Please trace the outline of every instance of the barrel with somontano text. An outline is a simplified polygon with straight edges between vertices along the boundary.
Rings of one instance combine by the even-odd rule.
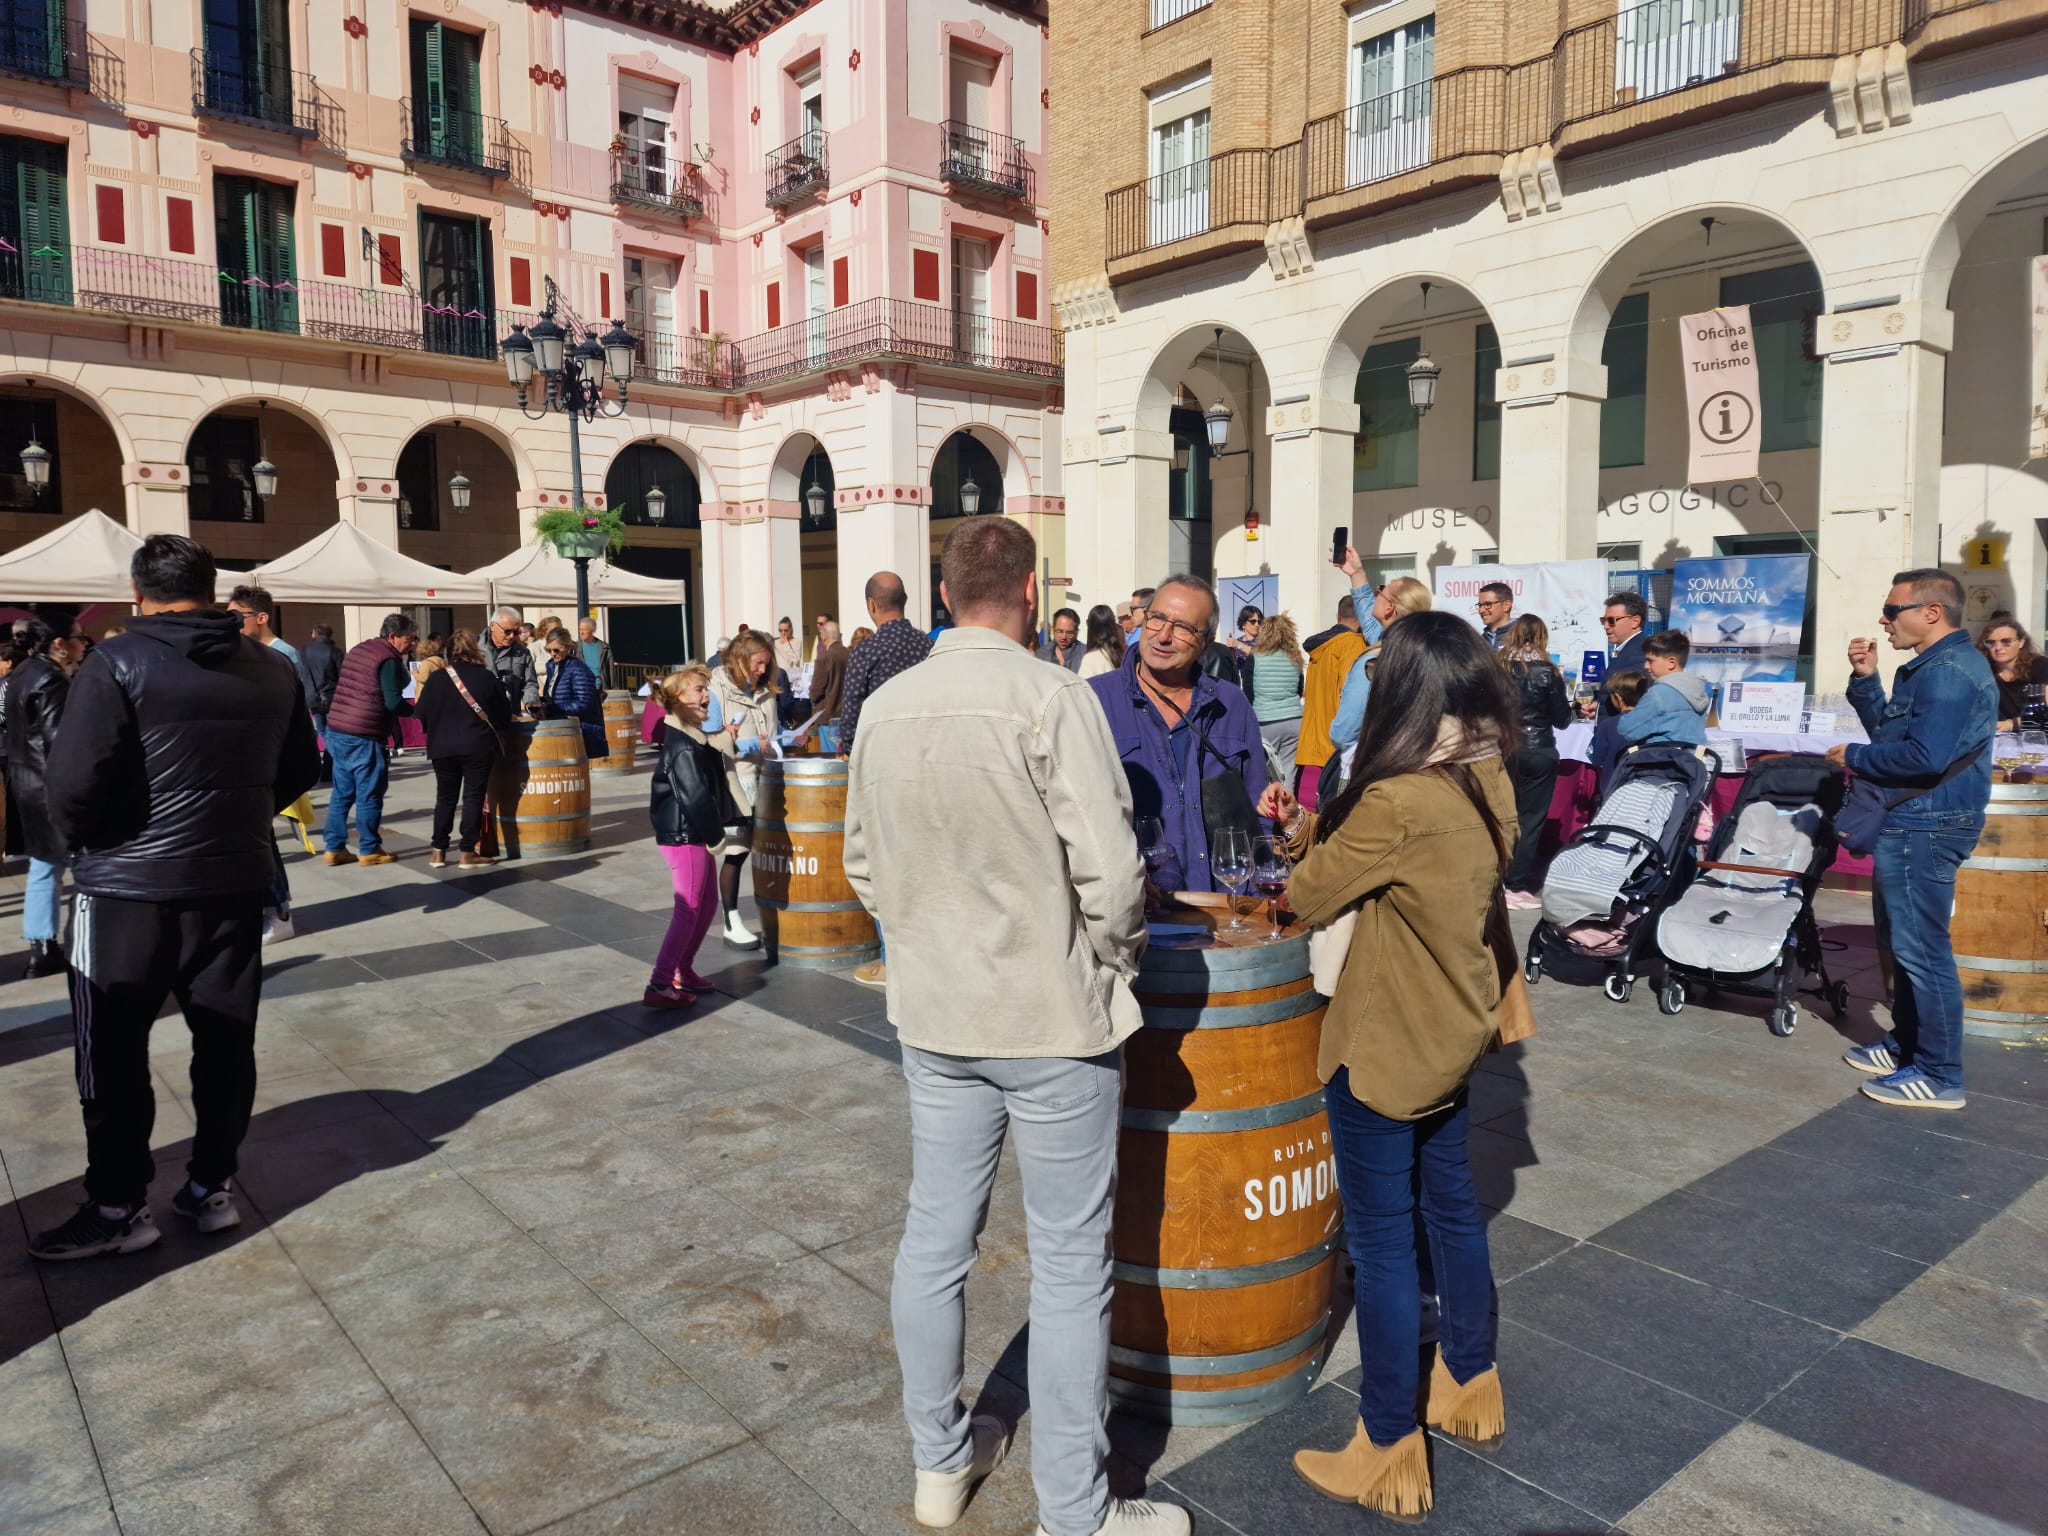
[[[605,733],[609,749],[608,756],[591,762],[590,769],[594,776],[622,777],[633,773],[640,736],[640,723],[633,695],[619,689],[604,693],[602,707]]]
[[[508,758],[504,765],[512,813],[509,820],[500,816],[500,839],[505,857],[534,858],[586,850],[591,842],[591,812],[589,768],[579,722],[573,719],[543,719],[516,723],[510,738],[524,747],[516,760]]]
[[[2048,784],[2033,782],[1995,782],[1978,843],[1957,872],[1950,932],[1964,1002],[1963,1029],[1968,1033],[2019,1042],[2048,1043]]]
[[[843,869],[847,763],[837,758],[794,757],[761,763],[757,783],[751,859],[755,896],[770,954],[781,963],[800,968],[834,968],[858,965],[879,957],[880,947],[876,926],[853,892]]]
[[[1312,988],[1306,934],[1271,943],[1220,933],[1199,947],[1151,946],[1136,984],[1145,1026],[1128,1040],[1113,1243],[1110,1393],[1127,1412],[1180,1424],[1225,1424],[1260,1418],[1306,1394],[1324,1354],[1342,1215],[1316,1057],[1325,1002]]]

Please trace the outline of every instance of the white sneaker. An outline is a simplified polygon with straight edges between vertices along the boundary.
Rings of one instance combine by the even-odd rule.
[[[290,940],[296,938],[296,931],[289,913],[278,914],[272,909],[267,909],[264,919],[261,942],[265,944]]]
[[[1105,1522],[1094,1536],[1190,1536],[1191,1516],[1180,1507],[1143,1500],[1113,1499]],[[1041,1525],[1036,1536],[1052,1536]]]
[[[1010,1431],[1001,1421],[991,1416],[974,1416],[970,1425],[973,1452],[968,1466],[951,1473],[916,1469],[915,1517],[921,1525],[938,1528],[950,1527],[962,1517],[974,1486],[993,1471],[1005,1457],[1010,1443]]]
[[[726,944],[731,947],[749,949],[758,947],[761,941],[759,936],[747,928],[736,910],[727,914],[723,937]]]

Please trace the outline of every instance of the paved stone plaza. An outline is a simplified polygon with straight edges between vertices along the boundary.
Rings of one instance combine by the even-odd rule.
[[[597,787],[596,847],[585,857],[463,873],[427,869],[425,765],[403,760],[386,831],[402,862],[375,871],[290,859],[302,936],[270,951],[240,1231],[203,1240],[167,1211],[189,1132],[183,1027],[174,1016],[157,1030],[160,1246],[141,1256],[40,1269],[24,1256],[24,1235],[69,1211],[83,1156],[61,980],[0,986],[0,1151],[14,1204],[0,1242],[0,1531],[9,1536],[549,1533],[737,1536],[910,1531],[911,1472],[885,1301],[909,1164],[904,1095],[880,994],[838,976],[774,971],[712,943],[703,958],[722,990],[685,1016],[646,1013],[637,1002],[669,905],[665,871],[647,836],[644,777]],[[1834,1028],[1809,1016],[1790,1041],[1768,1035],[1760,1002],[1660,1016],[1646,987],[1625,1007],[1549,979],[1535,990],[1541,1037],[1491,1060],[1474,1084],[1475,1160],[1492,1220],[1510,1434],[1490,1457],[1436,1442],[1433,1530],[1489,1536],[1830,1536],[2048,1531],[2048,1058],[1972,1041],[1970,1108],[1959,1116],[1881,1110],[1858,1097]],[[1356,1415],[1354,1342],[1343,1329],[1307,1402],[1258,1426],[1173,1432],[1117,1417],[1118,1482],[1193,1505],[1197,1532],[1263,1536],[1371,1528],[1373,1516],[1316,1498],[1287,1466],[1294,1447],[1340,1444]],[[1006,1417],[1021,1413],[1029,1269],[1014,1169],[1004,1175],[970,1289],[969,1388]],[[1877,981],[1866,900],[1830,894],[1822,910],[1858,999],[1847,1030],[1867,1038]],[[970,1536],[1029,1536],[1036,1515],[1025,1456],[1012,1454],[956,1528]],[[19,873],[0,885],[4,975],[18,975]]]

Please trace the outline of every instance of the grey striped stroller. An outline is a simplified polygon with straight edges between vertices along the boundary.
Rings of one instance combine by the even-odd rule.
[[[1569,980],[1573,959],[1601,968],[1603,991],[1610,1000],[1624,1003],[1630,995],[1642,953],[1652,941],[1655,918],[1683,887],[1691,866],[1693,830],[1718,773],[1719,758],[1707,749],[1672,744],[1632,748],[1613,765],[1598,811],[1553,859],[1543,890],[1543,915],[1530,938],[1525,959],[1525,978],[1534,985],[1547,971]]]

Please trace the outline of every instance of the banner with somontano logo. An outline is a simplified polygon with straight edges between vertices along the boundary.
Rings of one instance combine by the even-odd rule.
[[[1751,479],[1758,473],[1761,435],[1759,371],[1748,306],[1734,306],[1680,318],[1681,352],[1686,384],[1689,448],[1687,480],[1689,484]]]
[[[1543,619],[1549,631],[1549,649],[1565,669],[1577,672],[1583,653],[1593,649],[1605,654],[1606,642],[1599,620],[1609,589],[1608,563],[1603,559],[1521,564],[1485,564],[1438,567],[1435,573],[1433,605],[1481,627],[1476,608],[1480,588],[1497,581],[1508,586],[1514,595],[1513,615],[1535,614]]]

